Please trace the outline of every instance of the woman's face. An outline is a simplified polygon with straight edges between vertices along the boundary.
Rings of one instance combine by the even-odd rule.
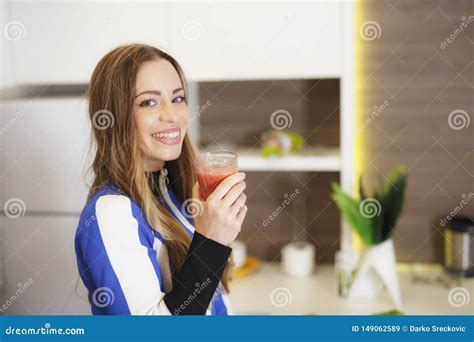
[[[134,119],[137,130],[140,147],[145,156],[145,167],[147,171],[156,171],[161,169],[166,161],[175,160],[180,156],[182,145],[189,119],[189,114],[182,83],[176,70],[169,61],[162,59],[143,63],[138,70],[136,85],[136,91],[134,95]]]

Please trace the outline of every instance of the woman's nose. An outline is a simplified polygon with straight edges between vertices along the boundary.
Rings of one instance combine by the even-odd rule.
[[[171,122],[175,122],[178,120],[178,116],[173,107],[171,103],[167,103],[160,114],[160,120],[163,121]]]

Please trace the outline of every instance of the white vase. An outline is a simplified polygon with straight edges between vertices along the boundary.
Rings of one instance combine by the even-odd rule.
[[[361,255],[360,263],[356,270],[353,281],[350,287],[348,297],[351,298],[373,298],[379,296],[385,287],[390,296],[396,309],[402,310],[402,302],[396,266],[394,247],[392,239],[387,240],[370,248]]]

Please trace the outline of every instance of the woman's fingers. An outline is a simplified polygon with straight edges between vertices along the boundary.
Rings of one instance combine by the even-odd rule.
[[[245,204],[246,200],[246,195],[243,193],[242,193],[233,204],[231,207],[231,216],[237,216],[237,214],[241,211]]]
[[[242,181],[233,186],[230,190],[224,197],[222,200],[222,205],[225,207],[230,208],[237,200],[242,194],[243,191],[246,187],[246,182]]]
[[[244,180],[245,178],[245,173],[241,172],[237,172],[229,176],[222,181],[216,188],[208,198],[208,199],[215,200],[215,199],[220,200],[227,194],[234,185]]]
[[[236,173],[224,179],[209,197],[205,203],[202,215],[196,216],[194,219],[196,231],[207,237],[227,246],[234,240],[240,231],[244,219],[248,209],[245,204],[246,200],[246,196],[243,192],[246,185],[243,181],[245,177],[245,173]],[[194,198],[201,199],[199,191],[200,189],[197,181],[193,186],[192,193]]]
[[[240,225],[242,225],[244,219],[248,210],[248,208],[245,204],[238,213],[237,215],[237,219]]]

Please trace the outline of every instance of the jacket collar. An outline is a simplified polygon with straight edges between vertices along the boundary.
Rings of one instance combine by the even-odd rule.
[[[173,201],[168,190],[169,180],[167,176],[169,171],[164,167],[160,170],[159,181],[159,186],[160,192],[165,202],[172,211],[174,215],[187,230],[192,234],[194,234],[195,228],[183,214],[184,210],[182,207],[188,203],[185,202],[180,205],[177,201]],[[178,208],[177,205],[181,206],[181,208]]]

